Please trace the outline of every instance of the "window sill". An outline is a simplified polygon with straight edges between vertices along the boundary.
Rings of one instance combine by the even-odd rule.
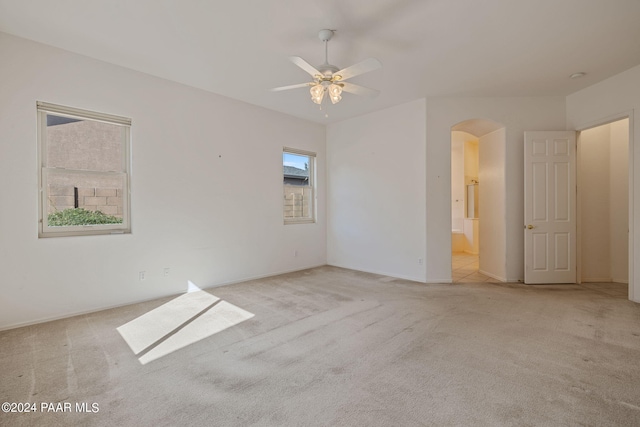
[[[292,220],[286,219],[288,220],[284,220],[284,225],[301,224],[311,224],[316,222],[316,220],[314,219],[298,219]]]

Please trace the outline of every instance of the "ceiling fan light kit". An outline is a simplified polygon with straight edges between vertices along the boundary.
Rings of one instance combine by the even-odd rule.
[[[279,91],[305,87],[309,87],[312,102],[321,106],[326,92],[333,105],[341,101],[343,91],[359,95],[376,96],[378,91],[343,81],[361,74],[380,68],[382,65],[377,59],[371,58],[346,68],[340,69],[328,62],[328,43],[333,36],[335,30],[324,29],[319,32],[319,37],[321,41],[325,42],[325,62],[316,68],[300,57],[294,56],[289,58],[292,62],[311,75],[313,82],[298,84],[270,89],[273,91]]]
[[[341,100],[342,87],[338,84],[331,84],[328,89],[329,89],[330,99],[333,104],[335,104]]]
[[[317,84],[313,86],[311,86],[310,91],[311,97],[313,102],[317,104],[321,104],[324,97],[324,88],[321,84]]]

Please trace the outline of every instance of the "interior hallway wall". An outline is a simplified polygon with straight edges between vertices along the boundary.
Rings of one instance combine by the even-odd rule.
[[[590,129],[580,133],[580,157],[578,162],[579,172],[580,221],[581,275],[581,280],[585,282],[606,282],[611,280],[610,215],[610,126],[606,125]]]
[[[464,150],[465,140],[476,137],[465,132],[457,131],[451,131],[451,204],[452,230],[463,232],[465,213],[465,200],[464,159]]]
[[[467,186],[475,183],[475,188],[477,189],[479,162],[479,157],[478,140],[475,136],[468,134],[472,137],[466,140],[464,144],[464,183],[465,205],[464,235],[465,237],[464,253],[479,255],[479,211],[476,216],[476,208],[480,205],[479,201],[480,197],[475,198],[475,190],[472,197],[469,193]]]
[[[632,188],[628,190],[630,207],[630,231],[629,229],[631,263],[629,265],[629,296],[632,301],[640,302],[640,276],[635,270],[634,265],[640,265],[640,172],[640,149],[636,147],[640,142],[640,126],[635,125],[634,113],[640,110],[640,66],[636,66],[624,72],[577,92],[567,97],[567,129],[585,129],[630,115],[629,127],[632,138],[629,142],[631,155],[629,159],[630,171],[637,171],[630,175],[632,179]]]
[[[325,130],[323,126],[31,41],[0,33],[0,153],[0,179],[3,183],[3,207],[0,211],[0,266],[2,270],[2,296],[0,300],[0,329],[185,292],[188,279],[201,288],[326,264],[325,170]],[[36,100],[125,116],[132,119],[132,234],[38,239],[38,203],[36,121]],[[283,225],[282,150],[284,145],[317,153],[318,220],[315,224]],[[138,280],[139,271],[146,271],[146,281]],[[170,267],[170,275],[164,278],[162,269]]]
[[[505,175],[506,147],[505,141],[506,135],[505,129],[501,128],[479,138],[479,151],[480,233],[479,237],[480,255],[479,272],[502,281],[507,281],[506,260],[506,230],[504,226],[506,219],[505,215],[506,195],[506,179]]]
[[[628,181],[629,179],[628,156],[629,144],[629,120],[625,119],[610,124],[610,234],[611,262],[611,281],[622,283],[628,283],[628,277],[629,209]]]
[[[613,281],[621,283],[628,283],[628,118],[580,132],[580,155],[578,164],[580,176],[579,187],[580,200],[581,280],[585,282],[604,282]]]

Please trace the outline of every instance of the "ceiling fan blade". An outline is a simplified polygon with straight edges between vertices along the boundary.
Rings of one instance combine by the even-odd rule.
[[[341,80],[345,80],[367,72],[372,71],[383,67],[380,61],[374,58],[369,58],[365,60],[334,73],[334,75],[339,75],[342,77]]]
[[[322,73],[315,68],[306,61],[300,57],[295,56],[291,56],[289,59],[295,64],[305,71],[313,77],[317,75],[322,75]]]
[[[354,94],[359,95],[371,97],[378,95],[379,91],[362,86],[347,82],[341,82],[340,85],[344,85],[342,87],[343,91]]]
[[[306,87],[310,86],[310,83],[303,83],[299,84],[291,85],[288,86],[278,87],[270,89],[270,91],[274,92],[287,90],[299,88]]]

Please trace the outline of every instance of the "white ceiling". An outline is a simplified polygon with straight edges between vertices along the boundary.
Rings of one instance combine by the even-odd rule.
[[[632,67],[640,63],[640,0],[246,0],[230,1],[196,0],[0,0],[0,31],[31,39],[150,74],[321,123],[334,122],[426,96],[525,96],[566,95]],[[373,99],[346,94],[338,105],[325,105],[322,112],[311,101],[306,88],[274,93],[269,88],[308,81],[308,75],[287,60],[290,55],[299,55],[315,66],[324,61],[324,47],[317,34],[323,27],[338,30],[329,46],[329,61],[340,69],[371,56],[383,62],[383,68],[355,78],[351,82],[380,90],[380,95]],[[584,78],[572,80],[567,77],[578,70],[588,73]]]

